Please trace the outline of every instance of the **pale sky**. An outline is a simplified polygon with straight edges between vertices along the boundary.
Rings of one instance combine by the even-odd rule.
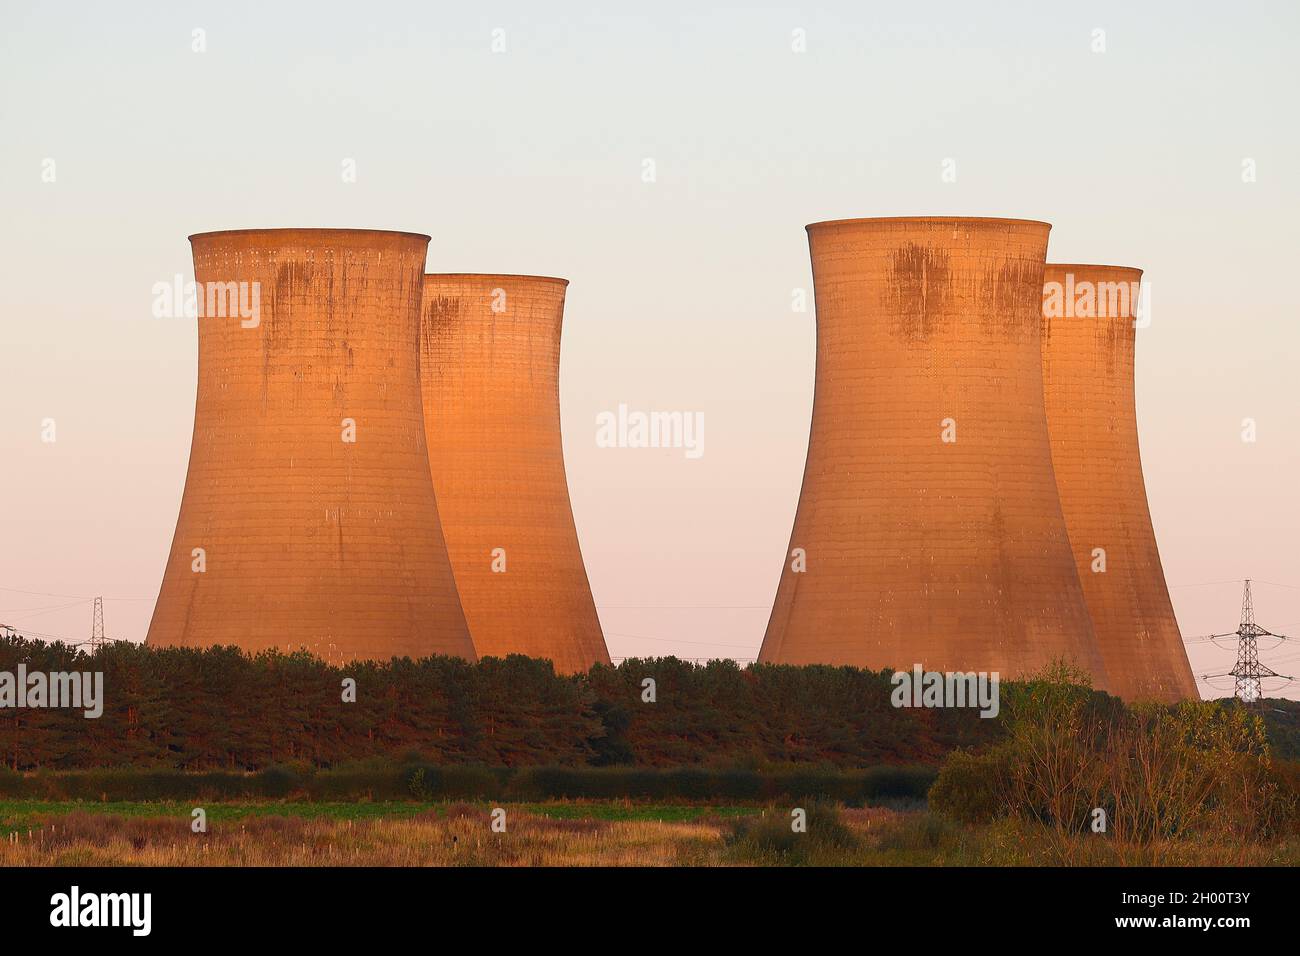
[[[516,3],[146,3],[62,8],[5,0],[0,26],[0,622],[81,641],[90,635],[92,596],[104,594],[109,637],[143,640],[174,528],[188,456],[196,377],[195,321],[151,317],[153,284],[192,274],[187,234],[222,228],[337,225],[431,233],[429,271],[536,273],[570,278],[561,375],[564,439],[575,518],[611,654],[754,657],[761,642],[799,495],[812,397],[814,315],[791,310],[793,289],[812,290],[804,224],[836,217],[938,214],[1028,217],[1052,222],[1050,260],[1138,265],[1153,288],[1153,325],[1138,335],[1137,386],[1142,449],[1154,523],[1184,638],[1237,627],[1241,578],[1255,577],[1259,623],[1300,635],[1298,532],[1300,300],[1295,275],[1300,135],[1293,120],[1300,16],[1294,3],[1045,3],[752,5],[701,13],[696,3],[660,3],[629,11]],[[631,409],[703,412],[706,453],[596,447],[596,416],[625,402]],[[1195,672],[1227,670],[1232,653],[1192,643]],[[1262,654],[1279,672],[1300,673],[1300,647]],[[1242,441],[1244,418],[1255,419],[1257,441]],[[44,420],[54,419],[56,441],[41,441]],[[957,181],[939,175],[951,158]]]

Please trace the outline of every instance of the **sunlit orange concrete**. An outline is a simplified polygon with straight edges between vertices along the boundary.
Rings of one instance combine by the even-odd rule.
[[[825,663],[877,668],[998,671],[1004,678],[1025,676],[1061,659],[1083,667],[1104,687],[1105,677],[1066,532],[1053,472],[1044,407],[1040,347],[1042,275],[1050,225],[1030,220],[938,218],[839,220],[808,226],[817,313],[817,366],[808,457],[794,527],[759,660],[795,664]],[[795,571],[794,549],[803,549],[807,570]]]
[[[1139,450],[1134,391],[1135,314],[1142,271],[1138,269],[1112,266],[1048,264],[1045,271],[1042,330],[1042,356],[1046,410],[1058,489],[1076,564],[1113,693],[1126,698],[1169,701],[1199,698],[1168,592],[1149,512]]]
[[[356,230],[284,229],[208,233],[191,237],[197,283],[257,283],[261,314],[256,320],[208,315],[199,318],[198,387],[190,462],[176,530],[147,643],[180,646],[236,645],[249,651],[304,649],[332,662],[444,654],[475,658],[442,535],[426,450],[419,373],[419,326],[423,267],[429,237],[404,233]]]
[[[466,618],[479,655],[499,657],[514,653],[552,660],[558,672],[573,673],[610,661],[588,582],[571,509],[562,450],[558,387],[561,327],[567,280],[532,276],[451,274],[426,276],[420,346],[427,442],[443,526]]]

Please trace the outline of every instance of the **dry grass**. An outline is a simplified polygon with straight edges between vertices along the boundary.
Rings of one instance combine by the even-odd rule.
[[[1289,841],[1264,845],[1241,842],[1183,841],[1133,847],[1105,837],[1077,836],[1063,839],[1048,828],[1007,821],[987,826],[960,826],[923,811],[868,808],[831,811],[827,820],[849,828],[835,839],[819,840],[813,832],[793,852],[743,838],[744,825],[734,817],[703,816],[690,820],[612,820],[568,815],[558,818],[507,806],[507,833],[493,833],[488,807],[460,804],[406,816],[363,819],[262,815],[212,822],[206,835],[191,833],[189,818],[128,816],[77,810],[48,817],[29,830],[0,837],[0,866],[529,866],[704,866],[797,863],[834,866],[1051,865],[1275,865],[1300,863],[1300,847]],[[772,810],[772,822],[789,812],[782,808]]]
[[[409,819],[341,820],[267,816],[210,825],[208,834],[192,834],[188,819],[123,817],[75,812],[61,816],[36,830],[0,842],[0,866],[54,865],[59,866],[555,866],[663,866],[713,863],[709,850],[721,844],[722,824],[554,819],[509,809],[504,833],[493,833],[485,808],[467,812],[454,807],[446,816],[427,812]]]

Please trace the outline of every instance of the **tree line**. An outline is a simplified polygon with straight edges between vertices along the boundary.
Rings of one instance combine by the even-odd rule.
[[[893,708],[889,673],[847,667],[755,665],[743,668],[727,660],[698,665],[674,658],[632,659],[576,676],[556,675],[549,662],[518,656],[469,662],[449,657],[331,665],[306,653],[249,655],[234,647],[157,649],[120,641],[91,655],[77,648],[8,636],[0,638],[0,673],[35,672],[103,672],[103,716],[88,720],[80,709],[0,707],[0,755],[6,768],[18,771],[119,767],[254,771],[285,763],[323,769],[367,759],[418,760],[434,765],[531,766],[758,766],[814,764],[842,767],[936,763],[954,747],[986,744],[999,734],[999,720],[981,719],[974,710]]]

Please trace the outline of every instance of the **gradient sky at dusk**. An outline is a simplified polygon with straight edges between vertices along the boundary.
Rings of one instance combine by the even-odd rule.
[[[792,289],[812,289],[804,224],[833,217],[931,214],[1019,216],[1052,222],[1051,260],[1139,265],[1152,285],[1153,326],[1138,333],[1137,392],[1146,485],[1183,637],[1236,628],[1242,577],[1253,576],[1259,623],[1300,636],[1297,482],[1300,471],[1300,301],[1295,274],[1300,132],[1293,121],[1300,11],[1293,3],[999,4],[991,12],[960,3],[741,7],[703,12],[690,3],[662,3],[632,11],[524,4],[316,3],[289,10],[269,3],[147,3],[62,9],[9,0],[0,20],[0,623],[81,640],[90,634],[92,595],[105,595],[109,636],[143,639],[174,527],[188,457],[196,376],[195,322],[151,317],[153,284],[191,273],[188,233],[234,227],[343,225],[431,233],[429,270],[531,273],[569,277],[561,379],[565,448],[575,520],[612,655],[756,656],[799,498],[812,395],[814,316],[791,311]],[[704,412],[706,453],[596,447],[595,416],[618,407]],[[1192,643],[1195,672],[1226,670],[1232,653]],[[1262,655],[1279,671],[1300,673],[1300,647]],[[191,52],[193,29],[206,30],[207,52]],[[1256,420],[1257,442],[1242,442],[1242,419]],[[44,419],[56,420],[57,442],[40,441]],[[342,181],[343,160],[356,160],[357,182]],[[941,182],[941,163],[952,158],[958,180]],[[806,53],[791,50],[794,30],[806,30]],[[1242,182],[1243,160],[1255,161],[1257,182]],[[506,52],[492,52],[493,30],[504,30]],[[56,182],[42,182],[44,160],[55,160]],[[645,159],[654,159],[657,182],[642,181]],[[1096,28],[1105,31],[1106,52],[1092,52]]]

